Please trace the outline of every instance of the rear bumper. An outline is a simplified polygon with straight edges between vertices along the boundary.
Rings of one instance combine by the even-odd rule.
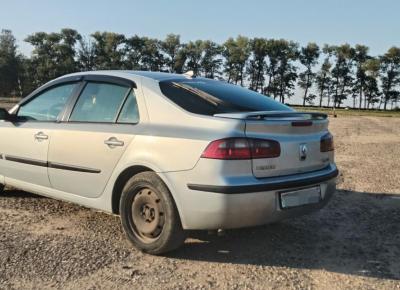
[[[174,196],[177,202],[183,228],[190,230],[204,230],[238,228],[255,226],[275,222],[287,218],[301,215],[324,207],[336,190],[336,177],[338,173],[337,167],[333,164],[326,168],[315,172],[253,180],[251,185],[247,182],[218,185],[203,185],[196,183],[182,184],[182,180],[190,180],[190,175],[181,175],[182,173],[171,173],[166,177],[175,185],[172,191],[179,196]],[[302,206],[289,209],[281,209],[279,194],[283,191],[293,190],[318,185],[321,189],[321,201],[316,204]],[[246,179],[241,181],[250,181]]]
[[[260,184],[242,185],[223,185],[225,186],[214,185],[188,184],[188,188],[193,190],[218,193],[231,194],[246,193],[277,190],[293,188],[303,187],[324,182],[337,177],[339,172],[336,168],[334,169],[329,168],[326,172],[324,171],[318,171],[316,175],[312,176],[308,176],[304,177],[300,174],[292,176],[281,177],[273,179],[267,177],[266,181]]]

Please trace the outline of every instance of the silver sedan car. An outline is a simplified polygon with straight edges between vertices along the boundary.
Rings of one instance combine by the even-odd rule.
[[[256,226],[303,214],[324,206],[335,191],[335,178],[339,174],[334,162],[333,138],[328,129],[327,116],[323,114],[298,112],[261,94],[224,82],[186,75],[133,71],[99,71],[66,75],[50,82],[39,88],[9,111],[0,110],[0,187],[7,185],[46,196],[120,215],[123,227],[129,240],[139,249],[148,253],[159,254],[175,249],[183,243],[187,230],[214,230]]]

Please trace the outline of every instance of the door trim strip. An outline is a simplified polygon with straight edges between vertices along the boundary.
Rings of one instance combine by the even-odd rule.
[[[14,156],[8,155],[4,155],[4,159],[8,161],[10,161],[20,163],[37,166],[46,167],[47,167],[47,162],[45,161],[37,160],[35,159],[25,158]]]
[[[69,165],[60,163],[52,162],[48,162],[48,167],[51,168],[65,170],[82,172],[89,173],[100,173],[101,171],[102,170],[78,166]]]
[[[60,163],[54,162],[50,162],[39,160],[33,159],[14,156],[8,155],[2,155],[0,154],[4,159],[8,161],[26,164],[36,166],[45,167],[64,170],[80,172],[89,173],[101,173],[101,170],[86,167],[71,165]]]

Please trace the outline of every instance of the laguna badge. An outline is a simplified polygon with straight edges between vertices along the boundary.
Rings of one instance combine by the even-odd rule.
[[[300,144],[299,151],[299,157],[301,161],[305,160],[307,157],[307,155],[308,149],[306,144]]]

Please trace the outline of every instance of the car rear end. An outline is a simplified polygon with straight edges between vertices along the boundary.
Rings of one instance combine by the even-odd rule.
[[[191,94],[203,94],[200,99],[219,104],[222,108],[211,115],[206,109],[208,115],[216,120],[222,119],[244,124],[241,136],[225,136],[221,131],[221,138],[208,141],[195,166],[190,170],[164,173],[177,195],[182,222],[184,229],[226,229],[260,225],[303,214],[324,206],[335,191],[335,179],[338,173],[334,160],[333,136],[329,133],[327,116],[323,114],[296,112],[280,104],[271,106],[276,110],[259,111],[246,107],[235,106],[225,103],[229,98],[219,103],[214,99],[220,96],[214,89],[208,89],[210,84],[193,84],[189,81],[179,88],[186,90],[188,85]],[[253,102],[252,95],[243,102]],[[260,94],[260,98],[268,98]],[[164,94],[170,94],[163,89]],[[268,108],[269,104],[261,107]]]

